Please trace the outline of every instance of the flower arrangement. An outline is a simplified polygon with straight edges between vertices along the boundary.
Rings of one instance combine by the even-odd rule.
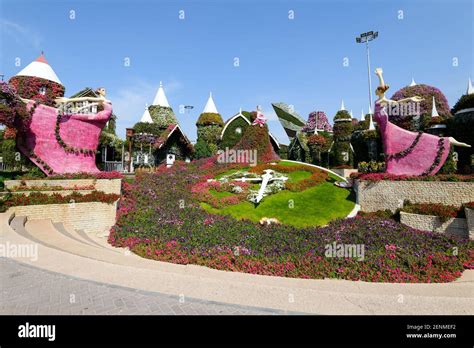
[[[358,171],[361,173],[377,173],[384,172],[386,168],[386,164],[387,163],[383,162],[372,161],[366,162],[363,161],[358,163]]]
[[[19,95],[24,98],[33,100],[49,106],[55,106],[55,99],[59,97],[63,97],[65,92],[64,86],[58,83],[52,81],[37,77],[27,76],[14,76],[9,80],[9,84],[11,84],[16,90]],[[40,93],[40,88],[45,88],[45,93],[44,95]]]
[[[458,278],[463,270],[470,265],[473,242],[466,240],[455,240],[441,234],[418,231],[390,219],[376,216],[359,216],[351,219],[337,220],[324,227],[298,228],[281,224],[263,225],[244,220],[236,220],[228,216],[211,214],[202,209],[189,187],[201,181],[209,173],[204,159],[184,167],[167,169],[155,174],[151,173],[138,174],[134,182],[124,184],[123,198],[119,201],[116,225],[111,228],[109,241],[112,245],[129,248],[135,253],[143,257],[166,262],[200,265],[216,269],[266,275],[317,279],[332,278],[378,282],[449,282]],[[326,257],[325,246],[334,243],[364,244],[366,257],[362,263],[351,257]],[[180,201],[185,203],[184,207],[179,207]]]
[[[114,194],[109,194],[99,191],[94,191],[85,195],[76,192],[63,196],[58,193],[48,194],[40,192],[33,192],[28,195],[22,194],[17,194],[9,196],[6,200],[2,202],[2,206],[7,209],[14,206],[38,205],[49,204],[57,204],[89,202],[98,202],[111,204],[117,201],[120,197],[120,195]]]
[[[323,111],[314,111],[309,114],[308,119],[305,125],[303,126],[302,131],[305,132],[314,132],[315,128],[316,127],[318,131],[319,130],[330,132],[332,131],[332,127],[328,120],[327,116],[326,115]]]
[[[405,202],[403,207],[401,211],[414,214],[429,215],[435,216],[439,217],[442,222],[444,222],[452,218],[460,217],[464,217],[464,209],[459,207],[440,204],[430,203],[421,203],[413,204],[409,202]]]

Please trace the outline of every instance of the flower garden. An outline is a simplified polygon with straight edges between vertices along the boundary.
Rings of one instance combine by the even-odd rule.
[[[224,210],[246,205],[255,209],[253,203],[247,200],[251,185],[239,184],[240,189],[222,179],[237,172],[261,173],[262,165],[251,168],[235,165],[218,165],[208,159],[186,164],[177,161],[172,168],[161,167],[154,173],[139,173],[133,182],[123,183],[123,195],[119,203],[116,225],[112,229],[108,240],[113,246],[126,247],[138,255],[160,261],[182,264],[195,264],[221,270],[243,272],[255,274],[311,279],[334,278],[375,282],[450,282],[459,277],[464,269],[473,267],[473,241],[456,239],[444,235],[415,230],[399,223],[390,216],[379,214],[360,214],[354,218],[331,218],[328,224],[315,222],[313,226],[302,226],[286,223],[283,215],[279,217],[282,223],[269,225],[256,223],[258,216],[247,215],[244,207],[241,214]],[[293,180],[291,188],[268,195],[257,208],[266,204],[273,204],[272,200],[283,194],[303,194],[325,188],[326,184],[335,188],[327,174],[295,167],[284,172]],[[334,243],[364,245],[365,257],[362,261],[352,257],[326,257],[326,246]],[[284,164],[280,163],[275,168],[282,171]],[[224,198],[223,203],[213,197]],[[299,207],[304,212],[307,207]]]

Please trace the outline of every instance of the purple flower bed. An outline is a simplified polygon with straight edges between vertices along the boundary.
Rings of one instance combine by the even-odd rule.
[[[262,226],[245,220],[236,221],[232,217],[211,214],[202,209],[191,193],[189,188],[201,178],[214,176],[217,170],[214,166],[210,168],[201,161],[187,166],[181,165],[152,174],[146,173],[138,175],[133,184],[124,183],[124,195],[119,204],[117,224],[111,230],[109,242],[117,246],[126,246],[143,257],[164,261],[185,264],[192,263],[223,270],[302,278],[336,278],[371,281],[402,282],[447,282],[456,279],[466,267],[472,267],[473,243],[467,240],[455,240],[442,235],[417,231],[389,219],[372,216],[333,221],[329,226],[316,228],[299,228],[283,225]],[[327,246],[333,243],[340,245],[361,245],[364,249],[363,261],[353,257],[326,257]]]

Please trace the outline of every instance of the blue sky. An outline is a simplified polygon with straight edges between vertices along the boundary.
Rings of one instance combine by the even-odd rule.
[[[220,1],[214,0],[170,1],[84,1],[0,0],[0,72],[8,79],[33,60],[43,50],[47,59],[65,86],[67,97],[86,86],[94,87],[105,86],[118,116],[118,133],[123,137],[125,127],[130,127],[141,118],[145,103],[152,103],[159,81],[163,81],[168,99],[189,139],[196,139],[195,122],[211,90],[218,109],[225,121],[241,108],[251,110],[261,104],[271,130],[283,144],[289,142],[271,107],[271,103],[281,101],[293,105],[304,119],[313,110],[324,110],[331,121],[343,98],[347,109],[352,109],[355,117],[368,110],[368,95],[365,46],[355,43],[355,36],[369,30],[379,31],[379,37],[371,43],[372,70],[383,66],[386,81],[391,87],[389,94],[410,83],[412,76],[418,82],[435,86],[445,92],[451,107],[466,89],[468,76],[474,78],[474,13],[472,0],[350,1],[260,1],[256,0]],[[190,113],[179,114],[179,104],[195,106]],[[16,57],[21,58],[21,67],[14,66]],[[234,57],[239,57],[240,67],[234,67]],[[126,58],[130,58],[130,67],[123,64]],[[294,19],[288,19],[290,10],[294,11]],[[185,15],[185,20],[179,18],[181,9]],[[75,11],[75,19],[70,19],[71,11]],[[349,62],[349,66],[342,65],[346,57]],[[373,86],[377,83],[373,74]]]

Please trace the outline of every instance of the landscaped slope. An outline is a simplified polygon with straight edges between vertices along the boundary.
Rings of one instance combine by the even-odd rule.
[[[216,215],[206,212],[193,197],[190,187],[204,177],[212,178],[230,168],[215,166],[210,167],[206,161],[187,166],[178,163],[171,169],[161,169],[158,173],[138,175],[134,184],[124,184],[124,195],[119,205],[117,224],[112,228],[109,240],[113,245],[129,247],[132,251],[144,257],[169,262],[184,264],[196,264],[223,270],[290,277],[311,278],[336,278],[356,280],[398,282],[447,282],[458,278],[465,267],[472,267],[473,243],[466,240],[455,240],[439,234],[420,232],[402,225],[390,219],[375,217],[361,217],[331,222],[328,227],[316,227],[300,228],[284,225],[261,226],[249,221],[240,221],[228,216]],[[358,245],[363,247],[364,253],[358,257],[340,257],[328,252],[328,245]]]

